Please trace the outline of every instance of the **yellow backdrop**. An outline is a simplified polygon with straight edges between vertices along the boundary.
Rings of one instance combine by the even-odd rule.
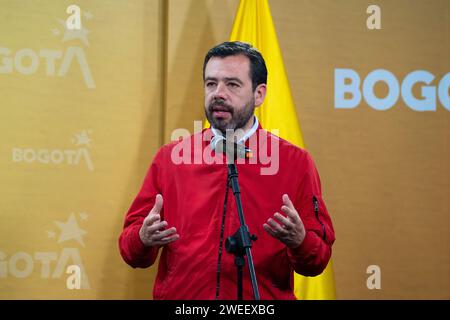
[[[74,2],[62,0],[24,1],[0,0],[0,299],[107,299],[150,298],[155,269],[133,270],[122,261],[116,246],[124,215],[140,187],[146,170],[159,146],[169,141],[172,131],[177,128],[194,129],[194,120],[204,120],[201,69],[204,53],[212,46],[229,38],[239,0],[158,0],[76,1],[81,10],[82,30],[68,30],[65,23],[69,15],[65,9]],[[442,104],[448,102],[448,86],[444,102],[436,99],[436,111],[418,112],[408,107],[401,98],[387,111],[374,110],[363,98],[355,109],[335,109],[335,69],[353,69],[364,80],[371,71],[382,69],[391,72],[400,83],[413,70],[426,70],[435,76],[430,85],[436,88],[449,70],[449,1],[376,1],[381,9],[381,30],[370,30],[366,26],[368,1],[322,1],[269,0],[304,139],[319,168],[326,202],[333,219],[337,237],[333,254],[337,299],[399,299],[450,298],[450,242],[449,205],[450,183],[449,112]],[[381,289],[369,289],[367,267],[377,265],[381,272]],[[71,265],[81,266],[81,289],[70,289],[73,272]],[[380,82],[374,86],[375,94],[381,98],[389,94],[387,84]],[[417,98],[421,97],[423,84],[416,84],[412,91]]]

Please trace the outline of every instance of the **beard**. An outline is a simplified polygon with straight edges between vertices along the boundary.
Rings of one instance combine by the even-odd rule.
[[[241,108],[234,109],[232,106],[226,103],[221,99],[215,100],[211,103],[205,109],[205,114],[207,119],[212,126],[216,129],[220,131],[225,135],[227,130],[235,130],[243,128],[254,115],[255,105],[255,101],[253,97],[249,102]],[[230,119],[217,118],[213,116],[213,111],[217,108],[222,111],[226,111],[230,113]]]

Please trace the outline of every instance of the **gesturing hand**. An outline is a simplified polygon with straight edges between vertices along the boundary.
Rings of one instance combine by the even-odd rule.
[[[302,221],[297,211],[294,207],[292,203],[287,194],[282,195],[283,207],[282,205],[281,209],[286,215],[286,217],[277,212],[274,214],[273,218],[269,218],[265,224],[263,224],[264,229],[272,236],[282,242],[287,246],[291,248],[295,248],[299,246],[303,241],[305,237],[305,229]]]
[[[161,194],[157,194],[154,206],[151,210],[148,215],[144,220],[143,224],[139,231],[139,235],[141,240],[145,246],[162,246],[177,240],[179,239],[179,235],[176,232],[176,228],[174,227],[167,229],[165,229],[168,225],[166,221],[161,221],[160,212],[163,206],[163,198]]]

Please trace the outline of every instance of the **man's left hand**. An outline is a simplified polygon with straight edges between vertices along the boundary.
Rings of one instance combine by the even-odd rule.
[[[280,209],[287,215],[285,216],[277,212],[273,216],[273,218],[269,218],[265,224],[263,224],[264,229],[272,236],[277,239],[284,243],[287,247],[291,248],[295,248],[299,246],[303,241],[305,237],[305,229],[302,221],[299,215],[292,202],[286,193],[282,197],[283,205]]]

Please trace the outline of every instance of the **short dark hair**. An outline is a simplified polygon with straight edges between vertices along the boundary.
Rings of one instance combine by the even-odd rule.
[[[203,79],[205,79],[205,69],[208,62],[212,57],[223,57],[238,55],[245,55],[250,61],[250,77],[252,80],[252,86],[254,91],[259,84],[267,84],[267,70],[266,65],[264,59],[259,51],[248,43],[241,42],[237,41],[232,42],[224,42],[210,49],[206,55],[204,60],[203,69]]]

